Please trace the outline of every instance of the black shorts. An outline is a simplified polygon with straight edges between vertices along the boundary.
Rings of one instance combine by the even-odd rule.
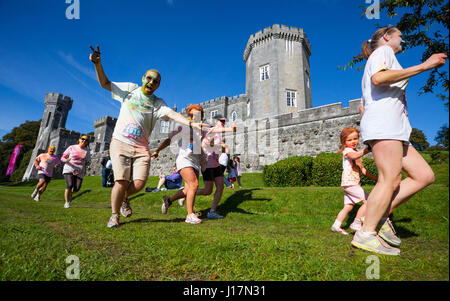
[[[45,182],[48,183],[51,181],[51,177],[48,176],[44,174],[38,174],[38,179],[44,179]]]
[[[213,168],[206,168],[206,170],[202,172],[203,177],[203,181],[214,181],[214,179],[218,177],[222,177],[224,173],[224,169],[220,166],[219,167]]]

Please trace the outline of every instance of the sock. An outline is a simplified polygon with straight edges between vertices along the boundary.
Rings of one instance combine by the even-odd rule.
[[[336,219],[333,225],[334,228],[340,229],[342,222],[340,222],[340,221]]]
[[[370,238],[368,237],[373,236],[377,234],[377,232],[365,232],[361,230],[359,231],[361,236],[365,238]]]
[[[356,218],[355,218],[353,222],[353,223],[361,225],[362,223],[362,221],[360,219]]]

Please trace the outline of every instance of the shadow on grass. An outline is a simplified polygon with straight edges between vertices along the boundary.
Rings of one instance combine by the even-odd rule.
[[[222,203],[217,207],[217,212],[224,216],[231,212],[236,212],[251,215],[255,213],[251,213],[237,207],[243,202],[251,200],[252,201],[271,201],[271,199],[263,198],[253,198],[252,195],[253,191],[257,190],[261,190],[261,188],[256,188],[252,189],[239,190],[230,196]],[[210,208],[201,211],[202,216],[206,217],[207,213],[209,212]]]
[[[158,219],[144,218],[139,218],[134,220],[130,220],[124,221],[126,222],[121,221],[120,225],[124,225],[132,223],[152,223],[156,222],[167,223],[171,223],[176,222],[176,223],[180,222],[184,222],[186,220],[183,218],[178,218],[167,220]]]
[[[141,193],[139,194],[138,194],[128,198],[129,201],[139,198],[145,195],[145,193]]]
[[[83,191],[72,196],[72,200],[76,199],[87,193],[89,193],[92,191],[89,189],[85,190],[83,190]]]
[[[2,182],[1,181],[0,186],[9,187],[18,187],[23,186],[25,187],[36,186],[36,185],[38,182],[38,180],[28,180],[30,181],[18,182]]]
[[[394,219],[394,214],[390,214],[390,218],[394,226],[395,230],[400,238],[404,238],[415,237],[419,236],[417,233],[413,232],[406,228],[399,225],[397,224],[407,223],[411,223],[412,219],[410,218],[404,218],[397,220]],[[347,229],[353,221],[355,219],[358,209],[359,211],[360,205],[356,205],[353,209],[349,214],[347,219],[346,220],[346,224],[342,226],[342,228]]]

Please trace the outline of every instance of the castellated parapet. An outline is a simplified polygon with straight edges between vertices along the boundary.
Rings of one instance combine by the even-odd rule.
[[[285,26],[285,25],[274,24],[272,27],[268,27],[263,30],[251,35],[250,36],[244,51],[243,59],[246,62],[253,48],[269,40],[274,39],[282,39],[291,41],[295,41],[303,43],[304,47],[308,52],[307,56],[311,56],[311,46],[307,37],[302,28]]]

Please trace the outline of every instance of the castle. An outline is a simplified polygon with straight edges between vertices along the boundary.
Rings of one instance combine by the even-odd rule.
[[[238,129],[236,133],[225,134],[226,143],[230,146],[230,154],[240,156],[242,172],[259,172],[267,165],[288,157],[301,155],[314,156],[322,152],[335,152],[338,148],[340,131],[345,127],[352,126],[358,128],[360,120],[359,109],[360,99],[351,100],[348,107],[342,107],[342,103],[336,103],[319,107],[312,108],[311,79],[309,59],[311,52],[311,46],[303,29],[276,24],[250,36],[243,53],[243,59],[246,65],[246,73],[245,94],[230,97],[224,96],[199,103],[204,108],[206,121],[210,122],[215,115],[220,114],[226,117],[229,124],[236,123]],[[72,99],[49,93],[46,98],[46,107],[33,157],[44,151],[51,141],[61,154],[65,149],[63,144],[68,143],[78,134],[64,129],[67,113],[72,104]],[[95,132],[89,147],[94,159],[88,174],[100,174],[99,160],[108,149],[116,119],[109,117],[103,117],[95,122]],[[175,161],[176,147],[173,142],[171,147],[161,152],[159,158],[151,160],[150,176],[169,172]],[[173,123],[159,120],[150,137],[149,149],[154,150],[167,137],[167,133],[174,127]],[[33,168],[31,160],[29,168],[24,176],[30,175]],[[47,118],[52,118],[51,127],[47,128],[49,122]],[[60,119],[55,119],[60,111]]]

